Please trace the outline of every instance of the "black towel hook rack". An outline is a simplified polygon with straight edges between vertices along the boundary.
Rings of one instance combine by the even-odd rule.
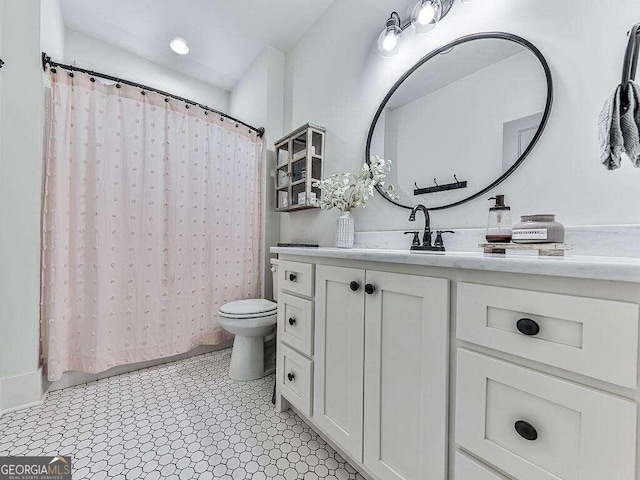
[[[434,176],[433,182],[435,186],[430,187],[422,188],[418,186],[417,182],[414,182],[415,189],[414,190],[414,195],[419,195],[453,190],[467,188],[467,181],[459,181],[456,174],[453,175],[455,181],[454,183],[442,184],[438,184],[437,180]]]

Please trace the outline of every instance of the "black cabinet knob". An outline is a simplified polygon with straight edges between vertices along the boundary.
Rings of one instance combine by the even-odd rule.
[[[294,273],[290,273],[288,279],[289,277],[289,281],[294,282],[296,281],[296,275]]]
[[[297,321],[293,318],[289,318],[288,321],[289,325],[293,326],[296,322]]]
[[[355,292],[356,291],[359,289],[359,283],[355,281],[351,281],[350,284],[350,289]]]
[[[516,422],[514,426],[517,433],[523,438],[529,441],[535,441],[538,437],[538,433],[536,429],[532,425],[525,421],[520,420]]]
[[[295,376],[293,373],[289,373],[288,372],[287,377],[290,382],[294,380]]]
[[[375,291],[375,287],[371,284],[366,284],[365,287],[365,292],[368,294],[373,294]]]
[[[516,326],[519,332],[525,335],[530,336],[534,336],[540,333],[540,327],[538,323],[531,319],[527,318],[523,318],[517,321]]]

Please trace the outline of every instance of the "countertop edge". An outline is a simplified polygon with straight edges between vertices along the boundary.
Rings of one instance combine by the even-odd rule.
[[[443,254],[422,254],[399,250],[371,249],[342,249],[325,247],[315,248],[281,247],[271,247],[270,252],[274,254],[326,258],[332,258],[422,266],[464,269],[509,273],[552,276],[594,280],[616,281],[634,283],[640,283],[640,259],[628,257],[592,257],[582,256],[548,257],[508,255],[510,256],[476,253],[447,252]]]

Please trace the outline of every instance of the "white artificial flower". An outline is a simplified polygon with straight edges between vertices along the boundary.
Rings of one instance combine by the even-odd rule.
[[[395,192],[393,185],[387,184],[383,181],[391,170],[392,161],[373,155],[370,164],[365,163],[357,173],[344,172],[331,175],[329,178],[314,182],[313,186],[322,190],[322,198],[314,202],[326,210],[337,208],[343,212],[349,212],[361,206],[365,208],[369,199],[374,195],[375,187],[379,186],[389,197],[395,200],[399,198]]]

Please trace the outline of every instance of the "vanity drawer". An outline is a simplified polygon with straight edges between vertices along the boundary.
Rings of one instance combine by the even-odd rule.
[[[464,283],[459,283],[457,298],[457,335],[459,339],[529,359],[618,385],[635,389],[637,384],[639,305],[630,303]]]
[[[309,297],[312,297],[314,292],[314,265],[312,264],[287,261],[280,261],[278,269],[279,281],[279,286],[281,290],[290,292]]]
[[[313,355],[313,334],[314,302],[309,300],[283,293],[281,293],[278,300],[278,339],[308,356]]]
[[[312,361],[282,343],[278,343],[277,364],[277,378],[280,394],[307,416],[311,416],[312,410],[312,391],[313,365]]]
[[[631,480],[635,479],[636,423],[636,403],[627,400],[464,349],[458,349],[456,408],[456,443],[516,479],[537,480]]]
[[[455,480],[507,480],[507,478],[495,472],[486,466],[465,454],[459,451],[455,454]]]

